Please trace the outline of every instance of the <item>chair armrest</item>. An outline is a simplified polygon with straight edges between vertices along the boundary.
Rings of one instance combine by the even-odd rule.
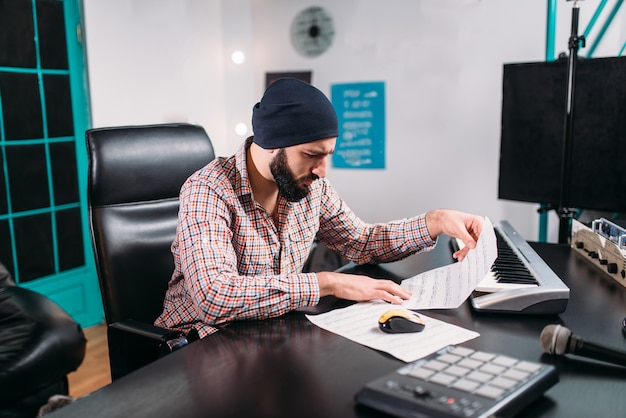
[[[108,325],[112,328],[129,333],[157,341],[160,341],[162,347],[171,352],[176,350],[188,344],[187,338],[183,332],[170,330],[162,328],[146,323],[131,319],[125,319]]]
[[[155,340],[165,341],[169,339],[177,337],[183,333],[178,331],[174,331],[162,328],[146,323],[131,319],[125,319],[108,325],[111,327]]]

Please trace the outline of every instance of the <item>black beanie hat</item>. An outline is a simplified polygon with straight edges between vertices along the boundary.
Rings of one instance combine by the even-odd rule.
[[[336,112],[328,99],[321,91],[309,84],[294,78],[282,78],[275,81],[267,88],[261,101],[253,107],[252,122],[254,137],[254,142],[264,149],[271,149],[282,148],[338,136],[338,124]]]

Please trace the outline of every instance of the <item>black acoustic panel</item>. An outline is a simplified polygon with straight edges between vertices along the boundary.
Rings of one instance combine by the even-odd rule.
[[[6,180],[4,168],[4,148],[0,147],[0,215],[7,214],[8,212],[8,200],[6,184]]]
[[[45,208],[50,206],[48,182],[47,165],[44,145],[22,145],[18,146],[9,146],[5,148],[7,159],[7,164],[11,199],[13,212],[20,212],[35,209]]]
[[[6,140],[36,139],[43,137],[43,130],[41,104],[38,79],[36,74],[24,74],[0,72],[0,95],[2,98],[2,106],[5,137]]]
[[[58,247],[59,267],[60,271],[64,271],[84,265],[84,254],[81,215],[79,207],[74,209],[64,210],[56,213],[57,243]]]
[[[19,270],[19,281],[23,283],[45,276],[55,273],[52,234],[51,218],[50,214],[43,214],[16,218],[14,220],[16,251],[18,255],[17,259]]]
[[[505,65],[503,78],[502,129],[501,136],[499,198],[546,203],[557,203],[559,199],[562,146],[564,128],[566,83],[566,62],[549,63],[546,69],[545,63],[518,64]]]
[[[67,49],[65,31],[64,6],[63,2],[56,0],[37,0],[37,13],[39,37],[39,47],[41,63],[42,68],[49,69],[68,69]]]
[[[79,201],[77,168],[75,146],[74,142],[62,142],[60,143],[51,143],[49,146],[52,171],[53,185],[55,204],[60,205],[62,204],[75,203]]]
[[[74,132],[69,76],[65,75],[43,75],[44,87],[44,93],[46,105],[46,111],[48,131],[48,137],[52,138],[59,137],[73,136]]]
[[[626,213],[626,168],[624,164],[626,153],[626,57],[619,58],[584,60],[577,66],[577,81],[575,99],[575,114],[574,137],[572,154],[571,203],[576,207]]]
[[[8,220],[0,220],[0,261],[7,269],[13,276],[15,271],[13,261],[13,252],[11,242],[11,235]]]
[[[32,5],[31,1],[18,0],[0,0],[0,66],[30,68],[35,68],[37,63],[36,58],[36,48],[34,40],[34,30],[32,9]]]
[[[511,200],[550,204],[556,206],[561,204],[561,179],[567,94],[567,62],[563,60],[556,62],[510,64],[504,65],[499,191],[499,198]],[[577,62],[576,81],[574,93],[574,125],[572,141],[571,177],[568,183],[570,198],[569,202],[562,202],[566,207],[621,212],[626,211],[626,170],[622,169],[626,145],[626,57],[611,58],[581,59]]]

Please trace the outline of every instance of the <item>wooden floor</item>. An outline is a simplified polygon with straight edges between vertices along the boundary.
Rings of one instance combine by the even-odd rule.
[[[90,393],[112,382],[111,381],[106,330],[106,325],[98,325],[84,329],[84,331],[87,341],[87,345],[85,357],[82,363],[76,371],[68,374],[70,396],[77,398]]]

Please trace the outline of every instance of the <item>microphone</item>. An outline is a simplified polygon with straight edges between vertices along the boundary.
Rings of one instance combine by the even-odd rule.
[[[561,355],[569,353],[598,360],[623,366],[626,366],[626,352],[622,352],[585,341],[571,332],[568,328],[560,325],[547,325],[541,333],[540,338],[542,348],[546,353],[551,354]]]

